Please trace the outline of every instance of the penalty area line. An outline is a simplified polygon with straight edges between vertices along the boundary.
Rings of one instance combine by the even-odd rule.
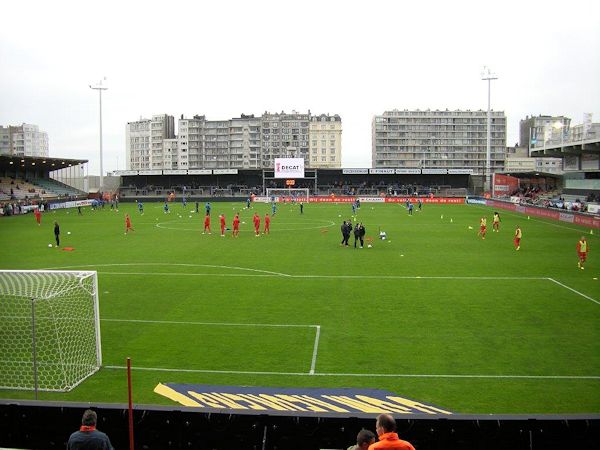
[[[548,280],[563,287],[564,288],[569,290],[588,300],[597,304],[600,305],[600,302],[596,300],[591,297],[584,294],[560,282],[552,278],[547,278],[547,281]]]
[[[399,378],[444,378],[453,379],[457,378],[470,379],[531,379],[554,380],[600,380],[600,375],[581,376],[573,375],[501,375],[479,374],[393,374],[343,373],[324,373],[257,371],[216,370],[204,369],[188,369],[148,367],[132,366],[132,370],[146,371],[167,372],[197,373],[214,374],[252,375],[281,376],[310,376],[333,377],[363,377],[367,378],[374,377]],[[106,365],[102,368],[113,370],[126,370],[127,366],[110,365]]]
[[[190,325],[211,326],[227,326],[250,327],[263,327],[286,328],[311,328],[315,327],[320,330],[320,325],[288,324],[275,324],[253,323],[236,323],[214,322],[177,321],[146,320],[138,319],[119,319],[101,318],[100,321],[115,322],[138,323],[163,324]]]

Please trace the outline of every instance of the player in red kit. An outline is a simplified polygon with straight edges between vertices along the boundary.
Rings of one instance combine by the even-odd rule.
[[[134,231],[134,229],[132,227],[130,216],[127,214],[125,216],[125,223],[126,227],[125,234],[128,234],[129,231]]]
[[[207,234],[211,234],[210,224],[211,222],[210,216],[208,213],[205,217],[204,224],[204,230],[202,234],[209,233]]]
[[[221,233],[221,237],[224,237],[225,235],[226,222],[225,221],[225,216],[226,215],[222,214],[218,217],[220,217],[220,223]]]
[[[264,234],[269,234],[270,232],[270,223],[271,219],[268,213],[266,213],[264,220]]]
[[[256,212],[253,217],[253,219],[255,230],[255,235],[257,238],[260,234],[260,217]]]
[[[236,214],[233,221],[233,235],[234,237],[238,237],[239,235],[239,225],[240,223],[239,214],[236,213]]]
[[[36,221],[39,227],[41,224],[41,213],[39,207],[34,209],[34,214]]]

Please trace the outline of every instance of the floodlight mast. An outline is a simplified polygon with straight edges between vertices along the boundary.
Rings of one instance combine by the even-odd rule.
[[[484,190],[489,192],[491,189],[491,81],[499,78],[496,75],[491,73],[491,70],[486,66],[484,66],[483,71],[481,75],[481,80],[487,80],[488,84],[488,98],[487,121],[487,135],[486,156],[486,160],[485,183]]]
[[[102,116],[102,91],[109,89],[101,84],[105,81],[107,77],[103,77],[96,85],[89,85],[90,89],[97,90],[99,94],[99,137],[100,159],[100,177],[99,190],[101,191],[103,188],[103,149]]]

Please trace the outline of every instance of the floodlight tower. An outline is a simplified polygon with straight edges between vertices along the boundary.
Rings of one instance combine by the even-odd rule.
[[[496,75],[491,73],[491,71],[488,67],[484,66],[483,71],[481,75],[481,80],[488,80],[488,99],[487,122],[487,135],[486,158],[485,184],[484,189],[489,192],[491,188],[491,81],[499,78]]]
[[[106,76],[95,85],[89,85],[90,88],[98,91],[99,95],[99,136],[100,158],[100,178],[99,189],[102,190],[103,186],[103,153],[102,130],[102,91],[109,89],[101,84],[106,80]]]

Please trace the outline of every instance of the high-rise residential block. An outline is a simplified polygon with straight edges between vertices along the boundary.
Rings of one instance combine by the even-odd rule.
[[[571,119],[564,116],[559,116],[539,115],[535,117],[528,116],[520,121],[519,128],[519,146],[530,149],[543,147],[545,143],[554,142],[567,141],[570,127]]]
[[[49,152],[48,135],[45,131],[40,131],[38,125],[24,124],[17,126],[10,126],[6,127],[0,126],[0,155],[30,156],[33,157],[49,157]]]
[[[328,115],[322,114],[317,116],[311,116],[309,129],[310,141],[310,159],[308,166],[312,168],[341,168],[341,140],[342,130],[341,119],[339,115]]]
[[[172,128],[172,116],[163,115],[128,123],[126,141],[128,169],[269,169],[273,168],[274,158],[285,157],[304,157],[306,167],[341,168],[341,119],[339,115],[327,115],[311,116],[310,111],[305,114],[294,111],[290,114],[265,112],[262,116],[246,115],[226,120],[207,120],[204,115],[195,115],[191,118],[186,118],[182,115],[178,121],[178,131],[176,139]],[[315,145],[310,146],[312,132]]]
[[[126,167],[131,170],[142,169],[171,169],[171,163],[167,164],[172,158],[165,158],[165,139],[175,139],[174,126],[174,117],[164,114],[162,115],[155,115],[150,119],[141,119],[138,121],[127,123],[126,130]]]
[[[262,145],[261,168],[273,168],[273,160],[276,158],[286,157],[303,158],[305,161],[305,166],[310,168],[309,151],[309,125],[311,116],[310,111],[306,114],[293,111],[289,114],[283,112],[274,114],[266,112],[262,115]]]
[[[453,169],[471,170],[474,175],[486,175],[487,129],[487,111],[458,110],[454,111],[426,110],[399,110],[395,109],[374,117],[372,124],[372,167],[378,168]],[[506,118],[503,111],[491,111],[491,172],[503,171],[506,149]]]

